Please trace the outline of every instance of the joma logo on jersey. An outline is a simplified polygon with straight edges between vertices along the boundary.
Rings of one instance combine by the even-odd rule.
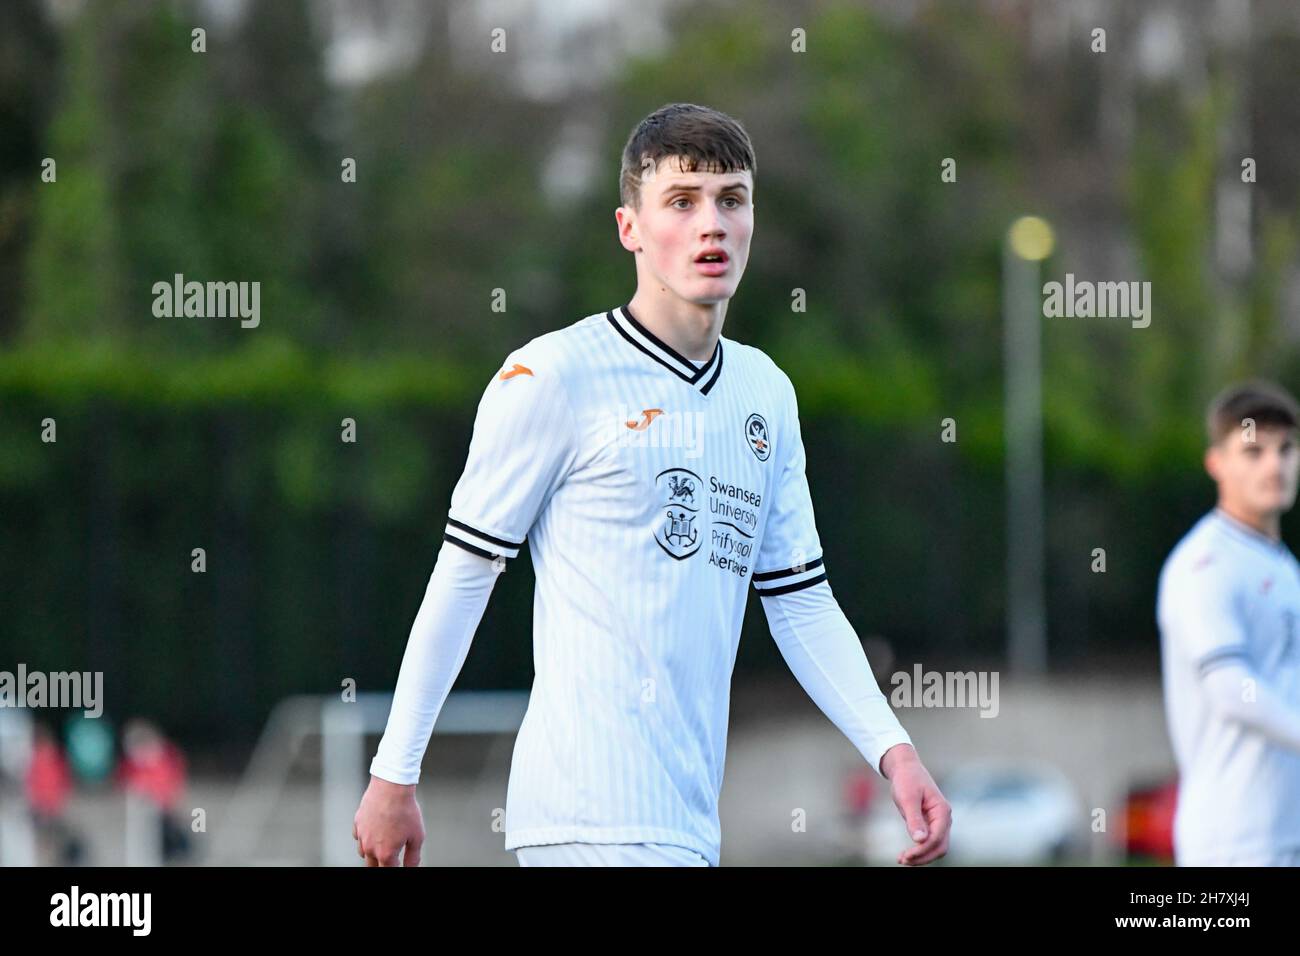
[[[658,407],[640,407],[621,405],[602,415],[604,429],[610,443],[618,447],[682,448],[686,459],[695,459],[703,454],[704,420],[702,412],[687,412],[677,413]]]
[[[701,536],[697,523],[699,508],[695,500],[695,492],[702,485],[699,475],[684,468],[671,468],[659,473],[655,480],[655,488],[661,502],[662,519],[657,524],[654,534],[656,542],[670,556],[677,560],[682,560],[696,553],[701,545]]]
[[[498,377],[502,380],[507,380],[521,374],[525,374],[531,376],[534,374],[531,369],[518,363],[513,363],[509,370],[503,370]]]
[[[656,408],[642,410],[643,417],[639,422],[630,420],[625,423],[628,428],[638,431],[647,429],[656,416],[663,414],[663,410]]]

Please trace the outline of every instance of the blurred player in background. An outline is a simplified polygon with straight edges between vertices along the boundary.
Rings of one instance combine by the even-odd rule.
[[[38,838],[43,844],[43,851],[52,855],[57,865],[75,865],[84,862],[85,846],[80,834],[69,822],[67,811],[74,787],[72,770],[55,734],[45,724],[37,722],[35,726],[30,761],[26,771],[25,787]]]
[[[497,573],[528,542],[535,571],[534,682],[512,759],[505,818],[506,842],[522,865],[719,865],[718,807],[726,745],[731,677],[750,588],[760,595],[774,639],[800,684],[890,786],[912,842],[897,858],[906,866],[929,863],[946,853],[951,811],[880,691],[858,637],[829,587],[806,478],[794,387],[763,352],[720,333],[746,264],[754,224],[752,144],[739,122],[694,104],[672,104],[643,119],[624,148],[616,220],[621,244],[636,257],[637,291],[630,301],[534,339],[509,354],[480,401],[465,470],[453,491],[444,541],[403,659],[391,712],[353,828],[359,852],[371,865],[417,864],[424,831],[414,789],[432,726],[467,652]]]
[[[1218,486],[1217,507],[1202,517],[1172,551],[1161,572],[1156,614],[1160,628],[1166,715],[1181,779],[1173,831],[1176,864],[1300,866],[1300,581],[1300,565],[1280,537],[1280,517],[1295,503],[1300,456],[1297,446],[1298,404],[1286,390],[1267,382],[1251,382],[1226,389],[1211,403],[1207,417],[1209,445],[1203,464]]]
[[[191,848],[183,801],[187,784],[187,762],[181,749],[164,735],[159,727],[142,717],[128,720],[123,730],[122,746],[123,752],[117,771],[122,786],[128,791],[140,796],[156,809],[161,833],[161,844],[164,863],[187,856]]]

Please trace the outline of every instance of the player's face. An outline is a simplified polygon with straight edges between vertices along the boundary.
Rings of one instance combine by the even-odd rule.
[[[640,253],[638,271],[685,300],[705,305],[727,300],[734,296],[747,262],[754,222],[753,183],[751,171],[729,172],[681,172],[676,158],[662,160],[656,170],[648,170],[642,181],[640,210],[620,207],[617,217],[620,228],[620,239],[628,250]],[[721,262],[700,261],[701,255],[710,249],[721,253]]]
[[[1253,441],[1247,441],[1244,429],[1235,431],[1207,452],[1207,468],[1218,483],[1221,497],[1238,508],[1256,515],[1285,512],[1293,506],[1297,492],[1297,475],[1300,470],[1300,452],[1297,447],[1295,430],[1279,427],[1257,427]]]

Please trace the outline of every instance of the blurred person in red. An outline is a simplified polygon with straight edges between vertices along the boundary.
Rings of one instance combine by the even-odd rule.
[[[142,796],[158,809],[162,830],[164,862],[188,854],[190,849],[188,831],[179,818],[181,800],[185,792],[187,764],[181,749],[165,737],[157,727],[147,720],[135,718],[126,723],[123,732],[123,753],[117,772],[118,780],[126,791]]]
[[[54,847],[54,858],[62,865],[72,865],[81,862],[84,850],[81,839],[65,818],[68,801],[73,789],[73,778],[69,764],[53,732],[43,724],[36,723],[31,753],[24,782],[27,801],[33,817],[38,839],[44,845]]]

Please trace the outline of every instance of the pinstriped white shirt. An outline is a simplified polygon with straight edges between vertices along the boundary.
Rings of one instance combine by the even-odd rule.
[[[510,354],[480,400],[466,467],[452,494],[444,539],[482,557],[514,559],[527,538],[536,575],[533,633],[535,680],[514,751],[507,794],[505,848],[564,842],[659,842],[695,848],[716,866],[720,847],[718,799],[723,777],[731,679],[749,588],[770,598],[820,586],[832,602],[805,473],[795,393],[789,378],[759,349],[722,337],[707,362],[689,361],[651,333],[623,306],[538,337]],[[844,710],[859,747],[875,767],[885,748],[909,740],[882,699],[867,717],[859,702],[877,691],[857,642],[853,646],[871,686]]]
[[[1202,684],[1206,674],[1233,661],[1243,663],[1267,682],[1293,707],[1300,707],[1300,565],[1285,544],[1274,541],[1216,508],[1203,516],[1171,552],[1160,573],[1157,612],[1161,635],[1162,675],[1167,723],[1180,774],[1174,837],[1177,857],[1204,863],[1244,855],[1266,856],[1283,849],[1300,849],[1300,754],[1217,712]]]

